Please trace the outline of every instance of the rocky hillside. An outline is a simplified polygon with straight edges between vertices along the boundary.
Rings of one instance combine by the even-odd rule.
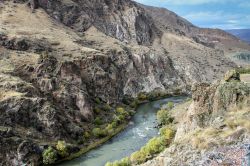
[[[173,110],[172,115],[178,123],[177,126],[177,132],[175,136],[175,139],[171,146],[153,160],[147,162],[142,166],[153,166],[176,165],[241,165],[245,156],[249,153],[250,131],[249,121],[250,111],[250,82],[241,82],[238,73],[234,71],[228,72],[223,80],[210,85],[204,83],[193,86],[192,91],[193,92],[192,101],[179,106]]]
[[[167,94],[189,93],[192,83],[199,82],[211,82],[220,77],[225,71],[237,65],[226,57],[227,53],[250,49],[248,45],[239,41],[234,37],[220,30],[200,29],[169,11],[140,5],[130,0],[84,0],[80,1],[74,0],[36,0],[33,12],[28,6],[26,0],[17,0],[0,2],[0,113],[0,163],[6,165],[37,164],[41,163],[41,154],[45,148],[59,140],[64,140],[74,147],[77,143],[81,145],[86,136],[82,136],[94,128],[94,122],[99,115],[107,123],[112,121],[114,112],[105,112],[107,107],[115,107],[123,102],[125,97],[134,98],[141,92],[150,93],[157,91]],[[80,149],[72,149],[77,152]]]

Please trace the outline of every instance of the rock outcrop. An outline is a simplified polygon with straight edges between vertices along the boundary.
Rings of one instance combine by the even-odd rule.
[[[196,84],[192,89],[192,101],[189,107],[183,111],[183,117],[177,126],[177,132],[175,136],[175,140],[170,147],[153,160],[146,162],[143,166],[185,165],[241,165],[245,156],[248,152],[248,149],[244,146],[250,143],[250,133],[249,123],[250,109],[249,105],[250,97],[250,84],[246,83],[240,82],[236,76],[240,74],[233,70],[226,74],[226,77],[237,78],[238,81],[227,79],[227,82],[223,80],[221,82],[217,82],[211,85],[203,83]]]
[[[168,94],[190,93],[191,85],[197,82],[211,82],[220,77],[226,71],[237,65],[226,57],[224,53],[242,50],[250,50],[249,46],[226,33],[218,30],[201,29],[172,13],[162,9],[157,13],[157,9],[140,5],[135,2],[128,0],[43,0],[34,1],[38,8],[31,13],[26,0],[15,0],[15,4],[8,0],[0,4],[0,91],[0,136],[1,144],[0,163],[4,165],[31,164],[38,165],[41,161],[41,153],[45,148],[59,140],[64,140],[75,147],[78,141],[83,139],[84,132],[93,130],[93,120],[98,116],[102,116],[107,123],[111,121],[115,111],[106,112],[102,111],[98,113],[94,112],[97,103],[103,105],[107,104],[114,107],[123,101],[124,96],[137,97],[138,93],[159,91]],[[162,17],[161,12],[165,13]]]

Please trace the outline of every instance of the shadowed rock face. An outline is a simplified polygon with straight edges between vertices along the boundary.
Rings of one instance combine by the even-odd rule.
[[[96,99],[100,100],[102,105],[109,104],[114,107],[122,103],[124,96],[135,97],[141,92],[148,92],[159,91],[170,94],[181,93],[190,93],[190,88],[193,82],[212,82],[230,68],[235,67],[234,63],[224,56],[224,49],[214,49],[219,45],[223,45],[225,43],[213,44],[214,36],[235,41],[231,36],[227,36],[223,31],[199,29],[173,13],[162,9],[158,11],[157,8],[146,7],[129,0],[37,0],[38,8],[32,14],[27,6],[21,4],[5,3],[0,9],[3,14],[0,22],[3,27],[0,34],[0,135],[1,143],[0,147],[4,153],[0,153],[0,163],[6,165],[13,165],[29,163],[39,164],[41,160],[41,153],[48,144],[60,140],[76,145],[76,140],[83,140],[83,132],[93,130],[93,119],[101,115],[108,123],[112,120],[114,112],[102,112],[98,114],[93,111],[97,104]],[[5,147],[10,142],[11,146]],[[18,152],[15,150],[20,146]]]

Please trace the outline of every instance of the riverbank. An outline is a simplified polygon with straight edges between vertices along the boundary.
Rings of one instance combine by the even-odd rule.
[[[96,162],[100,165],[105,165],[105,162],[118,160],[140,149],[144,145],[152,138],[158,134],[158,129],[156,128],[157,124],[156,119],[156,111],[161,108],[162,105],[172,101],[176,103],[183,101],[185,97],[169,97],[171,98],[163,99],[139,105],[135,114],[130,121],[129,125],[126,125],[124,130],[123,130],[109,140],[102,139],[103,142],[105,140],[106,143],[102,142],[98,142],[102,145],[95,148],[92,146],[88,149],[84,149],[80,152],[70,157],[80,157],[76,159],[70,161],[62,160],[66,162],[64,162],[59,165],[66,166],[82,165],[85,166],[96,166]],[[73,159],[69,158],[67,159]]]
[[[68,157],[64,159],[57,162],[57,164],[61,163],[65,161],[69,161],[79,157],[85,154],[91,150],[100,146],[108,141],[119,133],[125,129],[128,124],[129,123],[125,123],[121,125],[116,129],[115,129],[114,133],[104,138],[103,138],[96,142],[92,144],[87,147],[83,147],[79,152],[72,154]]]
[[[140,93],[137,98],[133,99],[129,99],[129,98],[125,100],[126,105],[125,103],[124,107],[126,111],[131,110],[129,111],[130,115],[129,118],[124,121],[121,122],[123,123],[119,125],[113,129],[114,131],[105,137],[103,138],[97,139],[96,141],[84,146],[80,145],[77,148],[81,149],[75,153],[70,153],[66,158],[62,158],[57,161],[56,160],[56,164],[60,164],[66,161],[69,161],[80,157],[81,156],[82,156],[93,149],[97,148],[102,145],[121,132],[128,126],[130,120],[133,119],[133,115],[138,111],[136,111],[141,105],[145,104],[166,98],[177,97],[178,95],[171,94],[159,92],[155,92],[153,93]],[[52,146],[56,147],[56,143]],[[130,102],[130,106],[129,104]]]

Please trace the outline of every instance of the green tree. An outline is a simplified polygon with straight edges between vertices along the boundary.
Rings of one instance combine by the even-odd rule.
[[[49,149],[44,150],[43,155],[42,153],[43,158],[43,162],[46,166],[47,165],[55,163],[56,159],[57,161],[57,154],[56,150],[51,147],[47,148]]]
[[[160,109],[157,113],[157,120],[160,125],[164,125],[169,124],[173,122],[173,118],[169,115],[169,111],[167,110],[162,109],[161,111]]]
[[[56,147],[56,148],[58,151],[60,155],[60,156],[65,157],[69,155],[66,143],[65,141],[58,141]]]

